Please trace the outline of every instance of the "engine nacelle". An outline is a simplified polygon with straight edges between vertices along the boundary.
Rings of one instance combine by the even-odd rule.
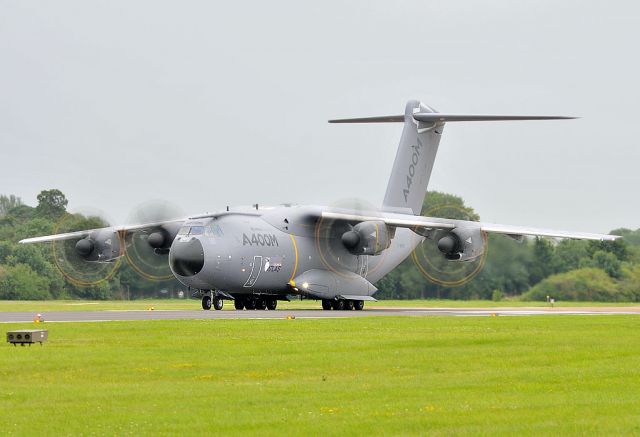
[[[350,253],[358,255],[376,255],[388,248],[391,243],[391,236],[387,225],[382,221],[367,221],[356,224],[352,230],[345,232],[342,236],[342,242],[345,247]]]
[[[127,235],[126,244],[128,248],[133,243],[133,239],[139,237],[152,248],[154,253],[158,255],[167,255],[169,252],[172,244],[182,224],[176,222],[159,225],[144,231],[136,233],[131,233]]]
[[[101,229],[93,232],[88,236],[78,241],[75,246],[75,250],[78,255],[86,261],[95,262],[110,262],[122,256],[119,234],[111,229]]]
[[[484,239],[480,227],[466,227],[462,228],[455,228],[442,236],[438,239],[437,246],[447,259],[458,261],[470,261],[482,255],[484,251]]]

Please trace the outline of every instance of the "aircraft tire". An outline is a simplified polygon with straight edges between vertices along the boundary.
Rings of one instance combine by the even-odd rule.
[[[248,310],[252,310],[256,309],[256,300],[252,298],[248,298],[245,302],[245,308]]]
[[[354,301],[350,300],[346,300],[345,303],[345,310],[353,310],[354,308]]]
[[[277,299],[273,298],[274,299],[268,299],[267,302],[267,309],[270,310],[275,310],[277,306]]]
[[[212,301],[211,296],[207,295],[206,295],[202,297],[202,306],[203,310],[210,310],[212,305]]]
[[[364,301],[360,300],[356,300],[355,302],[354,300],[354,309],[358,311],[363,310],[364,306]]]
[[[332,306],[334,310],[340,310],[340,311],[345,309],[345,302],[343,299],[339,299],[332,302]]]
[[[322,299],[322,306],[323,310],[330,310],[332,309],[332,305],[330,300],[326,299]]]
[[[256,300],[255,309],[258,310],[266,310],[267,306],[267,303],[265,299],[263,298],[259,298]]]
[[[234,306],[236,310],[243,310],[245,306],[244,300],[240,298],[236,298],[234,301]]]
[[[215,310],[222,310],[224,303],[223,299],[216,297],[213,300],[213,306]]]

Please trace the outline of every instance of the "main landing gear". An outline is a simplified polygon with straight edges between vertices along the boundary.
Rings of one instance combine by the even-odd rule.
[[[339,299],[335,300],[323,299],[322,302],[322,306],[323,310],[355,310],[359,311],[364,309],[364,301],[360,300],[355,300]]]
[[[273,298],[257,297],[249,297],[243,298],[238,296],[234,301],[235,309],[240,310],[244,309],[251,310],[275,310],[277,306],[277,299]]]
[[[202,306],[203,310],[210,310],[212,307],[216,310],[222,310],[224,303],[222,298],[218,296],[212,295],[211,292],[206,292],[202,298]]]

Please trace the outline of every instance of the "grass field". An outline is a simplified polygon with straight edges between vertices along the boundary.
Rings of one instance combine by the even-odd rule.
[[[345,319],[206,320],[44,324],[51,338],[44,346],[14,347],[7,344],[0,347],[0,434],[5,435],[151,435],[256,434],[267,435],[451,435],[538,434],[603,435],[640,434],[640,317],[619,316],[355,318]],[[3,324],[5,329],[30,327],[34,324]]]
[[[152,299],[146,300],[120,301],[122,300],[100,301],[66,300],[40,301],[0,301],[0,312],[30,311],[34,312],[57,311],[143,310],[147,310],[151,307],[157,310],[172,310],[201,309],[200,301],[195,299]],[[457,308],[479,308],[530,307],[550,307],[547,302],[526,302],[507,300],[498,302],[481,300],[466,301],[462,300],[382,300],[377,302],[367,302],[364,308],[401,307],[419,307],[432,308],[436,307]],[[640,303],[598,302],[556,302],[554,307],[589,307],[640,306]],[[320,301],[308,300],[295,300],[290,302],[278,302],[278,309],[321,309]],[[225,301],[224,310],[233,310],[233,302]]]

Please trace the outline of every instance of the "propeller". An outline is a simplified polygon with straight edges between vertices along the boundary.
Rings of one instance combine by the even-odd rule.
[[[174,278],[168,263],[167,256],[172,243],[182,223],[177,222],[156,226],[149,230],[134,232],[127,237],[125,256],[128,264],[137,273],[148,280],[159,281],[168,280]],[[157,200],[152,200],[138,206],[130,213],[127,224],[141,224],[162,222],[180,218],[184,216],[183,211],[175,205],[165,201]]]
[[[483,270],[486,261],[488,246],[487,234],[483,234],[484,242],[484,253],[473,261],[457,262],[448,260],[446,255],[456,252],[460,244],[456,236],[446,231],[436,231],[415,248],[412,254],[412,258],[422,275],[426,277],[432,283],[448,287],[460,286],[467,283]],[[467,211],[459,206],[446,204],[433,206],[422,214],[423,216],[466,220],[474,220]]]
[[[111,230],[107,229],[102,231],[98,231],[84,238],[76,240],[52,241],[52,252],[54,264],[63,276],[71,283],[77,286],[84,287],[97,285],[112,278],[121,264],[120,258],[124,245],[120,238],[119,234]],[[110,222],[102,211],[84,208],[81,213],[65,213],[54,226],[54,233],[62,233],[78,231],[89,229],[102,228],[110,226]]]
[[[339,220],[321,218],[315,226],[315,239],[318,255],[324,266],[335,273],[340,274],[345,271],[355,272],[363,276],[375,270],[386,256],[386,250],[376,256],[354,255],[353,251],[360,245],[361,239],[360,235],[357,231],[357,222],[351,223]],[[362,199],[350,198],[352,199],[343,199],[333,203],[329,208],[339,210],[344,213],[356,215],[376,216],[380,215],[377,207]]]

